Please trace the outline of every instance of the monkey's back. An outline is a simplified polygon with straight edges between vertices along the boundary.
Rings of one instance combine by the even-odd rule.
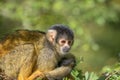
[[[33,64],[33,61],[30,60],[32,60],[34,56],[32,55],[37,55],[36,50],[36,49],[40,49],[44,46],[40,43],[43,43],[45,38],[45,33],[43,32],[37,31],[21,30],[17,30],[17,31],[13,33],[6,36],[0,43],[0,68],[2,71],[3,72],[6,74],[7,74],[7,76],[17,77],[19,75],[17,75],[19,71],[22,66],[22,65],[26,64],[27,65],[29,61],[29,65],[30,63]],[[39,45],[40,44],[42,45]]]
[[[7,53],[13,49],[15,47],[22,44],[38,44],[39,42],[43,42],[43,40],[45,36],[45,32],[30,30],[32,31],[28,30],[17,30],[17,31],[10,34],[4,37],[5,38],[1,40],[0,43],[0,56],[1,56]]]

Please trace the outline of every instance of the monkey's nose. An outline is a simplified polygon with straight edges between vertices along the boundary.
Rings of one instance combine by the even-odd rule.
[[[63,52],[67,52],[71,49],[68,47],[64,47],[63,50]]]

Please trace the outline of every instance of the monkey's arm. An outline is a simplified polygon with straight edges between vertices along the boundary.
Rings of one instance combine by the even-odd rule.
[[[68,56],[61,60],[60,64],[59,62],[59,67],[47,73],[46,72],[46,77],[51,80],[54,79],[52,80],[57,79],[61,79],[69,74],[75,65],[75,57],[72,55],[68,55]]]
[[[37,78],[38,77],[42,78],[40,79],[45,79],[46,80],[46,78],[49,80],[61,79],[66,76],[71,72],[72,68],[73,67],[67,66],[63,66],[59,67],[49,72],[45,73],[43,73],[38,70],[36,71],[28,78],[25,80],[33,80]]]
[[[57,68],[54,70],[47,73],[46,72],[46,76],[49,80],[60,79],[61,79],[66,76],[71,72],[72,68],[68,66],[60,66],[62,67]]]

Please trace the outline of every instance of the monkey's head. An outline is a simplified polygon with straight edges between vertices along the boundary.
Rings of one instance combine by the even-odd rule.
[[[69,27],[61,24],[57,24],[55,25],[54,25],[50,28],[48,29],[47,34],[47,39],[48,39],[51,44],[52,42],[52,44],[55,48],[57,52],[61,55],[66,55],[64,54],[68,53],[71,48],[72,44],[73,46],[74,39],[74,35],[72,30],[68,28]]]

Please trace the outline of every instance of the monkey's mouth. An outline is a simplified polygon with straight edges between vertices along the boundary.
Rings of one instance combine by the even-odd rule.
[[[65,47],[64,49],[63,47],[63,52],[68,53],[70,49],[70,48]]]
[[[62,51],[61,54],[64,55],[68,54],[69,51]]]

